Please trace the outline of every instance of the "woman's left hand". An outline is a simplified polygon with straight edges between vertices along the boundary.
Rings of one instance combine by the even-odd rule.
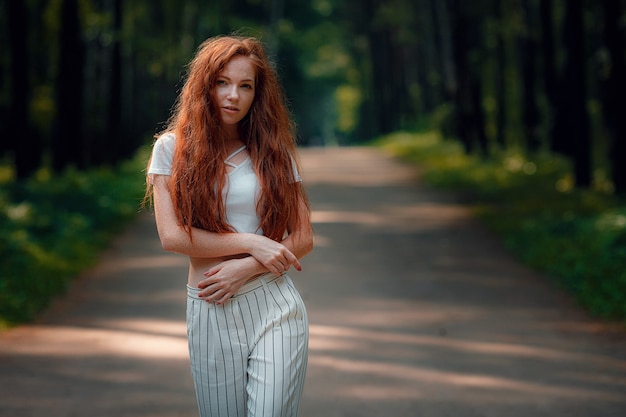
[[[205,273],[206,278],[199,282],[197,287],[201,289],[199,296],[209,302],[213,302],[218,305],[224,303],[232,297],[250,277],[250,273],[246,267],[246,258],[241,259],[233,259],[222,262],[214,266]]]

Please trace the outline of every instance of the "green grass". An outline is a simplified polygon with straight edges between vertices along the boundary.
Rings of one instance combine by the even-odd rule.
[[[396,155],[419,165],[423,171],[423,179],[430,185],[451,190],[464,199],[487,226],[501,235],[508,248],[523,262],[553,278],[555,283],[570,291],[580,303],[593,315],[607,319],[626,320],[626,205],[610,193],[610,185],[599,176],[591,190],[575,189],[571,169],[566,160],[549,154],[526,155],[518,151],[503,152],[486,159],[464,154],[458,143],[442,140],[437,133],[404,133],[400,132],[381,138],[376,144]]]
[[[42,169],[28,181],[18,183],[13,180],[7,167],[0,169],[4,173],[0,182],[0,328],[30,321],[49,304],[52,299],[64,291],[68,283],[82,271],[93,264],[98,254],[123,227],[138,213],[141,203],[145,178],[143,172],[147,156],[143,149],[131,160],[114,169],[101,168],[85,172],[69,170],[62,175],[53,176],[46,169]]]

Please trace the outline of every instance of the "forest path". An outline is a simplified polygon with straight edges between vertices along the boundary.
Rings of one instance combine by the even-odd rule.
[[[502,247],[500,242],[472,219],[468,210],[449,195],[421,186],[415,170],[371,148],[302,149],[303,174],[312,203],[317,248],[303,262],[304,272],[292,274],[309,310],[311,337],[309,367],[300,417],[498,416],[603,417],[626,415],[626,339],[623,327],[606,325],[588,318],[567,296],[549,284],[545,278],[518,264]],[[97,266],[83,275],[38,321],[0,334],[0,416],[197,416],[188,362],[184,319],[186,258],[162,252],[151,215],[141,215],[101,258]]]

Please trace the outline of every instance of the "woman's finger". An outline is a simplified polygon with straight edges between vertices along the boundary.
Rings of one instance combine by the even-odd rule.
[[[221,266],[219,265],[218,265],[210,268],[210,269],[203,273],[204,276],[208,278],[216,274],[221,270]]]
[[[284,269],[285,271],[289,269],[290,265],[292,265],[297,269],[295,270],[301,271],[302,269],[300,262],[296,256],[291,253],[289,254],[292,256],[287,257],[288,264],[287,265]]]
[[[233,294],[232,294],[229,292],[228,292],[224,294],[219,300],[215,301],[215,304],[219,305],[224,303],[231,299]]]
[[[224,292],[227,291],[223,288],[215,287],[214,286],[206,296],[206,301],[210,302],[214,302],[222,297]]]

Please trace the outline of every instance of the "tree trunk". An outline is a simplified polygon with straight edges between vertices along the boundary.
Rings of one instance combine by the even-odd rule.
[[[496,119],[496,134],[495,141],[503,150],[506,146],[506,137],[507,107],[506,96],[507,92],[506,81],[506,58],[504,36],[504,25],[502,9],[503,7],[502,0],[495,0],[495,11],[494,15],[497,22],[495,69],[495,75],[494,79],[495,83]]]
[[[539,132],[539,112],[536,99],[536,63],[535,56],[537,48],[534,32],[533,14],[529,0],[521,0],[521,13],[523,17],[523,23],[524,27],[518,41],[521,66],[522,92],[522,118],[524,134],[526,141],[526,146],[529,151],[535,151],[539,150],[541,143]]]
[[[67,166],[72,165],[80,169],[84,169],[86,165],[82,124],[83,118],[83,94],[84,56],[85,52],[78,12],[78,0],[63,0],[61,7],[61,18],[59,71],[56,84],[57,108],[56,128],[53,136],[52,159],[53,169],[57,172],[64,170]]]
[[[553,127],[553,117],[557,102],[557,96],[558,88],[557,84],[558,80],[555,59],[554,28],[554,21],[552,0],[540,0],[541,43],[542,68],[543,78],[543,85],[547,102],[549,107],[549,113],[547,116],[548,124],[547,122],[548,131],[552,133]]]
[[[457,88],[457,81],[455,75],[455,69],[453,55],[453,40],[450,14],[448,3],[440,0],[431,0],[432,4],[433,16],[436,22],[434,26],[436,31],[437,45],[439,49],[439,56],[441,61],[442,75],[446,99],[452,100]]]
[[[32,127],[32,123],[30,123],[29,106],[32,94],[29,76],[30,70],[28,39],[28,24],[27,11],[23,2],[19,1],[10,1],[8,5],[9,15],[10,61],[11,86],[10,95],[10,106],[6,128],[7,146],[13,149],[16,178],[23,179],[28,177],[39,167],[41,160],[41,147],[38,134]]]
[[[113,0],[113,28],[115,36],[112,46],[111,55],[110,88],[108,107],[108,122],[106,136],[114,145],[114,147],[110,162],[115,164],[122,158],[126,158],[130,156],[134,150],[136,142],[128,140],[124,135],[121,126],[122,90],[121,74],[122,70],[121,47],[122,19],[122,7],[121,0]]]
[[[623,101],[626,96],[626,80],[624,76],[626,72],[626,61],[624,55],[626,48],[626,41],[621,23],[624,13],[620,0],[603,0],[604,14],[604,36],[610,59],[610,67],[608,76],[604,84],[603,95],[604,115],[611,142],[609,158],[612,166],[612,179],[615,192],[622,195],[626,193],[626,119],[623,115]]]
[[[454,1],[450,10],[454,11],[452,15],[453,53],[456,72],[457,87],[454,96],[454,108],[456,124],[456,133],[467,153],[473,152],[477,146],[480,153],[484,155],[488,153],[486,135],[484,127],[484,112],[482,106],[482,95],[480,79],[475,72],[470,61],[470,51],[474,49],[478,43],[479,39],[478,33],[480,24],[476,22],[470,22],[467,6],[459,0],[458,3]]]
[[[584,34],[582,10],[582,0],[569,0],[565,5],[564,32],[564,46],[565,58],[563,76],[559,91],[559,102],[555,116],[555,133],[553,144],[553,150],[572,158],[577,186],[589,186],[591,182],[591,147],[589,129],[589,118],[586,107],[587,94],[586,89],[586,63],[584,51]]]
[[[393,104],[394,98],[393,76],[397,76],[395,70],[395,62],[393,54],[393,47],[390,37],[390,32],[386,31],[374,31],[370,32],[370,42],[372,53],[372,60],[374,80],[375,98],[377,113],[377,124],[379,129],[378,134],[385,134],[394,131],[395,120],[395,116],[392,112],[396,111]]]
[[[410,82],[419,87],[419,96],[413,92],[411,95],[412,103],[412,108],[415,113],[420,112],[428,115],[433,113],[441,102],[442,98],[442,83],[440,77],[441,71],[438,67],[435,39],[436,39],[433,18],[433,10],[431,1],[423,1],[416,4],[416,13],[421,17],[418,24],[422,27],[422,34],[419,41],[411,49],[415,51],[407,62],[407,72],[411,73]]]

